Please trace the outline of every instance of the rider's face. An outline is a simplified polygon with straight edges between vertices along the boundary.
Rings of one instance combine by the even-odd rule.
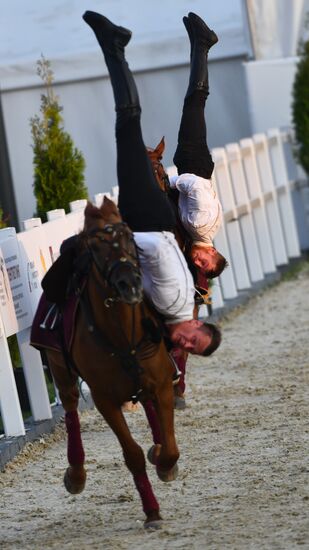
[[[202,321],[191,319],[193,320],[185,321],[175,324],[171,324],[167,325],[169,332],[170,339],[174,345],[192,354],[202,354],[211,342],[212,337],[205,327]]]
[[[216,269],[217,263],[217,250],[213,247],[200,247],[196,246],[192,248],[191,257],[193,262],[195,266],[205,273],[210,272]]]

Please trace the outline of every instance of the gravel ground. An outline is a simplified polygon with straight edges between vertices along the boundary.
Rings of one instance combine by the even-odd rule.
[[[65,492],[62,479],[66,464],[65,430],[61,424],[54,434],[26,447],[0,476],[0,546],[1,550],[82,549],[120,549],[139,548],[143,550],[162,549],[280,549],[309,548],[309,506],[308,461],[309,439],[308,415],[309,343],[309,270],[307,265],[298,275],[267,290],[222,320],[223,342],[218,351],[210,358],[191,357],[188,371],[186,399],[189,407],[184,411],[176,411],[176,431],[181,454],[179,462],[180,472],[176,482],[165,484],[159,481],[150,465],[148,469],[164,520],[161,530],[144,530],[142,508],[131,478],[124,465],[117,441],[96,411],[82,413],[82,425],[88,475],[86,489],[81,495],[72,496]],[[133,432],[146,451],[152,442],[142,411],[139,407],[135,412],[125,413]]]

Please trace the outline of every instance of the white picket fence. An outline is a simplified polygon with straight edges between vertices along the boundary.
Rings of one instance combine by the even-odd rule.
[[[213,309],[223,307],[226,302],[237,297],[240,292],[263,280],[268,274],[275,273],[278,267],[287,264],[291,258],[299,258],[301,249],[309,249],[309,188],[305,176],[293,159],[291,133],[274,129],[265,134],[261,134],[212,150],[215,167],[214,180],[223,206],[224,222],[215,239],[215,246],[228,260],[229,266],[213,284]],[[85,200],[71,202],[71,212],[66,215],[63,209],[48,212],[48,221],[43,224],[39,218],[25,220],[24,231],[16,234],[14,227],[0,230],[0,405],[5,436],[25,435],[25,429],[7,341],[8,336],[16,333],[20,351],[33,419],[38,422],[52,417],[40,353],[29,345],[30,328],[41,292],[41,281],[46,271],[59,254],[60,245],[64,239],[79,232],[83,226]],[[105,194],[117,202],[119,187],[113,187],[110,193],[100,193],[94,196],[94,203],[99,207]],[[174,166],[168,169],[170,175],[176,171]]]

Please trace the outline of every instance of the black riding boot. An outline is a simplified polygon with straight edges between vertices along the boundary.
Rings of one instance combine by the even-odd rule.
[[[137,89],[132,75],[125,58],[125,47],[129,42],[132,34],[130,30],[114,24],[102,15],[91,11],[86,11],[83,18],[88,25],[92,28],[101,47],[109,73],[113,90],[115,102],[115,109],[117,113],[116,129],[120,127],[125,123],[126,119],[139,115],[141,111]]]
[[[182,117],[178,137],[178,145],[173,160],[178,170],[178,174],[187,173],[193,173],[207,179],[211,177],[214,165],[207,144],[207,136],[205,119],[204,115],[205,103],[209,93],[208,72],[208,51],[218,40],[217,35],[211,30],[208,27],[200,17],[193,13],[189,13],[188,17],[184,17],[183,21],[189,36],[191,47],[191,58],[189,83],[184,102]]]
[[[116,26],[105,17],[93,12],[87,11],[83,17],[93,30],[102,49],[109,72],[115,100],[116,118],[117,170],[119,189],[119,197],[118,206],[123,219],[133,231],[173,231],[175,224],[174,214],[165,193],[162,193],[157,184],[142,136],[140,119],[141,115],[138,93],[133,76],[125,59],[125,48],[131,37],[131,32],[123,27]]]

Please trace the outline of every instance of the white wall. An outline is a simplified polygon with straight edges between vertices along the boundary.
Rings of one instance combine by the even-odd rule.
[[[243,12],[242,0],[220,0],[206,5],[204,0],[165,0],[163,9],[158,9],[158,4],[141,0],[130,0],[129,7],[125,0],[72,0],[68,2],[61,0],[39,3],[35,0],[4,0],[1,4],[0,63],[0,85],[6,131],[19,220],[32,217],[35,207],[32,188],[33,178],[31,139],[29,118],[40,111],[40,80],[36,73],[36,62],[42,53],[51,61],[55,75],[56,91],[64,108],[63,115],[66,129],[71,135],[77,147],[82,150],[87,164],[86,181],[90,196],[103,190],[107,190],[116,183],[114,129],[115,115],[111,89],[104,60],[91,29],[82,21],[82,14],[87,9],[102,12],[116,22],[133,29],[133,37],[127,49],[127,55],[131,68],[135,72],[143,110],[142,122],[146,144],[153,145],[165,134],[167,145],[165,162],[170,165],[175,147],[182,104],[188,77],[189,43],[181,18],[190,11],[198,12],[218,33],[220,40],[210,55],[211,94],[207,110],[210,146],[216,146],[248,135],[249,129],[244,78],[241,63],[250,50]]]
[[[291,109],[292,101],[292,93],[293,85],[298,58],[294,58],[274,59],[244,63],[248,92],[249,112],[250,116],[252,133],[263,132],[272,127],[277,127],[290,126],[292,123],[292,113]]]

